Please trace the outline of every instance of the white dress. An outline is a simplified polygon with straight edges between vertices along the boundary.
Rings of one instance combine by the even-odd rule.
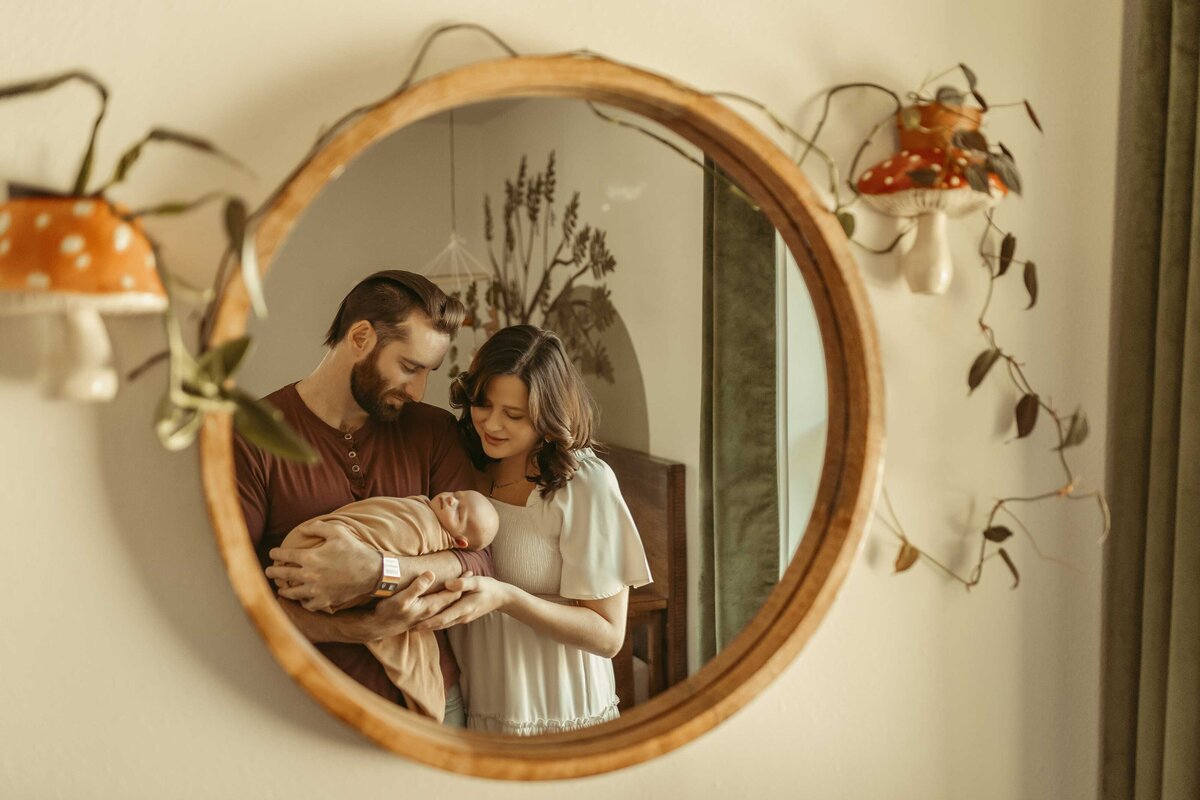
[[[589,449],[577,452],[581,465],[570,481],[547,502],[536,487],[523,507],[492,500],[501,521],[492,548],[496,578],[534,594],[558,595],[570,599],[602,599],[652,581],[642,545],[611,468]],[[469,624],[449,629],[449,638],[462,670],[461,685],[467,709],[468,729],[524,735],[576,729],[615,719],[618,715],[612,660],[557,642],[498,610]]]

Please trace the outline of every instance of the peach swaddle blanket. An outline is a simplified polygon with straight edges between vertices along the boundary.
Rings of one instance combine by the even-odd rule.
[[[397,498],[380,496],[350,503],[331,513],[307,521],[292,529],[281,546],[301,548],[317,546],[325,540],[321,533],[332,527],[344,529],[357,538],[380,550],[406,556],[422,555],[452,548],[455,544],[439,522],[426,497]],[[441,722],[445,712],[445,690],[440,664],[439,646],[432,631],[409,632],[367,643],[368,647],[384,668],[390,680],[402,693],[409,708]],[[332,614],[348,606],[325,610]],[[361,605],[361,601],[348,605]]]

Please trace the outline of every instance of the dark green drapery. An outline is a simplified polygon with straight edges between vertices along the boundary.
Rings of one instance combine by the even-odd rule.
[[[775,230],[762,214],[731,188],[729,181],[706,173],[704,277],[704,359],[700,472],[701,542],[700,596],[700,655],[705,662],[742,630],[779,579],[779,529],[776,367],[776,275]]]
[[[1133,33],[1125,59],[1127,75],[1122,107],[1117,226],[1114,260],[1113,335],[1107,484],[1113,512],[1113,530],[1106,549],[1101,794],[1105,800],[1200,798],[1200,203],[1197,146],[1197,95],[1200,36],[1197,0],[1131,0],[1126,19]]]

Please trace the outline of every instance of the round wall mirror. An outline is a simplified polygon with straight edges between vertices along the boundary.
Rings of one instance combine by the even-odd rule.
[[[652,581],[629,592],[624,644],[611,661],[620,716],[583,727],[534,735],[447,727],[381,698],[326,659],[284,615],[250,540],[235,482],[230,419],[208,417],[202,437],[203,476],[210,512],[235,591],[282,666],[329,710],[386,748],[435,766],[481,776],[523,779],[567,778],[621,768],[674,748],[712,727],[751,698],[795,656],[825,613],[848,569],[874,500],[882,448],[881,381],[870,313],[842,232],[785,154],[742,118],[715,101],[665,78],[593,57],[520,57],[466,67],[421,82],[360,117],[297,171],[262,219],[258,241],[270,319],[250,319],[244,286],[235,278],[223,295],[210,345],[250,332],[256,344],[238,383],[261,397],[306,376],[322,358],[325,333],[343,296],[372,271],[396,268],[426,274],[467,306],[467,320],[425,387],[423,403],[449,409],[450,383],[496,330],[523,322],[556,331],[590,391],[597,413],[598,455],[612,472],[638,532]],[[449,633],[467,687],[517,666],[470,639],[467,630],[485,619]],[[528,547],[505,533],[504,516],[492,547],[498,580],[519,569]]]

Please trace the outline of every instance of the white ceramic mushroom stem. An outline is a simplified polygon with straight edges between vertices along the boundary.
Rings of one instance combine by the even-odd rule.
[[[48,390],[51,395],[65,399],[95,402],[109,401],[116,396],[119,380],[112,363],[112,347],[103,321],[99,312],[93,309],[72,309],[61,315],[62,328],[54,349],[50,353],[52,373]]]
[[[946,230],[946,214],[938,211],[917,215],[916,236],[911,246],[901,257],[901,268],[912,291],[916,293],[933,294],[944,294],[951,281],[953,270]]]

